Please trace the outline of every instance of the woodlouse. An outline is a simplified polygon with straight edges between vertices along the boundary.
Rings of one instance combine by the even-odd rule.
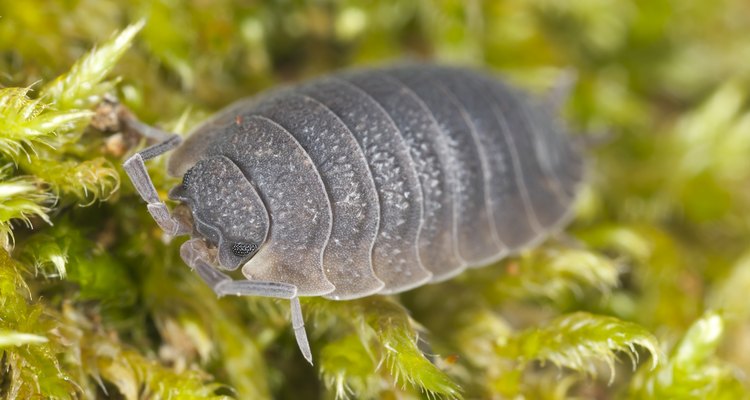
[[[220,295],[258,295],[291,299],[293,325],[300,348],[308,360],[312,360],[304,330],[298,296],[323,296],[334,299],[353,299],[377,293],[396,293],[430,282],[447,279],[469,266],[484,266],[537,243],[566,223],[584,168],[577,146],[566,134],[550,99],[536,99],[484,73],[464,68],[420,65],[343,72],[297,86],[280,89],[235,103],[204,123],[180,147],[180,138],[144,125],[132,117],[125,122],[148,137],[160,139],[160,143],[134,154],[123,166],[157,222],[169,235],[189,234],[193,237],[181,247],[181,256]],[[172,176],[183,176],[183,183],[171,190],[169,196],[190,211],[172,214],[158,197],[142,161],[177,147],[167,165]],[[233,271],[241,267],[246,280],[234,281],[218,269]]]

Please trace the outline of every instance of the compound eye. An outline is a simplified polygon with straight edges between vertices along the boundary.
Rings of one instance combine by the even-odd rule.
[[[188,171],[187,170],[183,176],[182,187],[182,188],[186,190],[188,189],[191,179],[191,174],[193,171],[193,169],[191,167]]]
[[[257,245],[250,243],[238,243],[240,242],[232,244],[231,250],[234,255],[238,257],[244,257],[252,253],[257,249]]]

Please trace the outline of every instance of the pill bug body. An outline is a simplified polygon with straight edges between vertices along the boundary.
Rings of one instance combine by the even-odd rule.
[[[456,275],[467,267],[483,266],[540,242],[568,221],[572,204],[583,173],[582,160],[575,142],[568,137],[551,103],[538,99],[481,72],[460,68],[421,65],[344,72],[235,103],[199,127],[169,158],[169,173],[184,177],[182,184],[170,191],[170,198],[183,202],[191,211],[193,235],[204,239],[216,251],[219,267],[241,270],[250,281],[281,282],[295,285],[299,296],[324,296],[334,299],[351,299],[378,293],[395,293]]]

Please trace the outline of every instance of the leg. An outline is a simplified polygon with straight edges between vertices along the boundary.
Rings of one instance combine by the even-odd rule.
[[[123,166],[130,179],[140,195],[147,203],[148,210],[159,226],[167,233],[173,236],[190,233],[190,228],[171,216],[166,204],[161,201],[145,166],[144,161],[157,156],[174,148],[180,144],[181,140],[180,136],[164,132],[146,125],[129,116],[124,116],[122,122],[125,126],[142,133],[143,136],[161,139],[161,141],[135,154],[126,161]]]
[[[308,340],[304,326],[304,322],[299,297],[294,296],[291,300],[291,312],[292,324],[296,340],[299,348],[305,359],[312,365],[312,356]]]
[[[210,259],[207,248],[201,239],[191,239],[183,244],[180,250],[182,259],[199,274],[199,275],[214,291],[220,298],[227,295],[246,296],[259,296],[290,299],[292,323],[297,343],[305,359],[312,364],[312,357],[306,333],[296,286],[290,284],[275,282],[252,281],[248,280],[235,281],[225,274],[210,265],[208,261]]]

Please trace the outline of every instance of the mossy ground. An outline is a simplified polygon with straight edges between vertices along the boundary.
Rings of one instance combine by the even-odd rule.
[[[472,398],[731,399],[750,398],[747,376],[750,372],[750,133],[750,4],[744,0],[532,1],[292,1],[264,2],[199,1],[0,0],[0,238],[0,395],[4,398],[335,398]],[[178,259],[179,240],[168,240],[150,218],[119,165],[141,143],[115,132],[102,133],[88,126],[103,95],[112,93],[145,121],[182,134],[222,105],[281,83],[297,81],[343,67],[406,59],[424,59],[481,66],[495,70],[532,91],[542,92],[572,70],[579,78],[565,111],[572,127],[589,143],[590,174],[571,227],[562,235],[519,257],[395,297],[372,297],[346,303],[311,299],[303,303],[317,365],[310,367],[297,352],[284,303],[265,299],[219,299]],[[163,158],[148,164],[162,197],[176,181],[166,176]]]

